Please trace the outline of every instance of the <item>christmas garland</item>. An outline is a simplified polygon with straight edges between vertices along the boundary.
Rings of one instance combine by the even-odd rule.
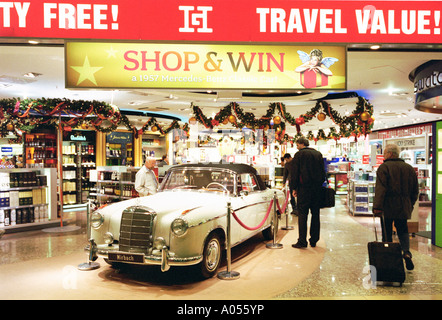
[[[312,109],[299,117],[295,117],[288,113],[284,104],[279,102],[270,104],[264,116],[257,118],[250,112],[245,112],[237,103],[233,102],[223,108],[213,117],[207,117],[198,106],[192,105],[193,115],[189,120],[190,125],[197,122],[203,124],[207,129],[212,129],[217,126],[229,123],[235,127],[240,129],[246,127],[252,129],[274,129],[277,140],[281,142],[293,142],[297,137],[302,135],[300,127],[311,120],[316,117],[322,121],[328,116],[339,129],[338,133],[334,127],[331,127],[328,136],[321,128],[318,132],[318,135],[314,138],[313,133],[309,132],[306,138],[316,141],[320,139],[326,140],[331,139],[337,140],[341,137],[348,137],[353,136],[357,138],[363,135],[365,136],[370,133],[373,127],[374,120],[373,116],[373,107],[364,97],[358,97],[358,101],[355,108],[349,116],[342,116],[324,100],[319,100]],[[292,126],[296,126],[297,132],[296,137],[290,137],[285,133],[286,123]]]
[[[0,99],[0,137],[6,137],[9,132],[13,132],[18,138],[10,142],[21,143],[23,132],[30,132],[38,127],[43,125],[55,127],[61,126],[64,131],[70,131],[74,128],[79,127],[85,129],[91,127],[98,131],[106,133],[114,131],[120,126],[124,126],[130,131],[134,133],[135,137],[150,130],[159,132],[166,134],[174,129],[181,129],[186,132],[190,131],[187,123],[182,128],[176,119],[167,127],[163,127],[157,122],[156,118],[151,117],[139,130],[130,124],[128,117],[120,113],[117,107],[111,105],[104,102],[78,100],[74,101],[67,99],[43,99]]]
[[[189,129],[188,123],[182,126],[175,120],[167,127],[162,127],[153,116],[139,130],[131,125],[128,118],[120,113],[119,109],[105,102],[62,99],[0,99],[0,137],[5,137],[10,132],[15,132],[17,138],[15,142],[20,142],[23,132],[30,132],[39,126],[44,125],[58,127],[60,124],[65,132],[77,127],[86,128],[92,127],[96,130],[106,133],[114,131],[120,126],[124,126],[137,137],[141,134],[150,130],[166,134],[175,129],[180,129],[188,133]],[[213,117],[207,118],[198,106],[192,105],[193,117],[189,119],[189,123],[200,122],[207,128],[212,129],[222,124],[230,123],[237,128],[264,129],[262,130],[274,129],[276,141],[293,143],[297,137],[301,135],[300,126],[316,117],[323,121],[326,116],[330,117],[334,124],[340,128],[338,133],[334,127],[330,127],[330,133],[326,136],[323,130],[319,130],[316,137],[309,131],[307,138],[316,141],[320,139],[336,139],[353,136],[357,139],[360,136],[369,134],[373,126],[373,107],[364,97],[359,97],[356,107],[349,116],[342,116],[325,101],[321,100],[309,111],[296,118],[287,112],[285,105],[279,102],[270,104],[264,116],[257,118],[250,112],[244,112],[237,102],[232,102],[222,109]],[[289,137],[285,132],[287,123],[292,126],[296,126],[297,132],[296,137]]]

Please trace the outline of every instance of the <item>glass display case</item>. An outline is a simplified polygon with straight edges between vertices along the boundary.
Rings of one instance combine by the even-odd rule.
[[[117,167],[113,166],[114,167],[103,166],[91,171],[90,179],[92,183],[96,183],[96,187],[90,195],[96,203],[100,206],[107,203],[118,202],[118,201],[130,199],[139,196],[135,189],[135,176],[139,169],[137,168],[132,168],[121,166]]]

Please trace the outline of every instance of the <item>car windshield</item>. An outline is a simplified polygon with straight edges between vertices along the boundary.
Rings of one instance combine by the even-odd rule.
[[[172,190],[190,190],[214,192],[223,192],[232,194],[234,190],[235,176],[233,172],[224,170],[214,169],[184,168],[186,169],[174,170],[168,172],[160,188],[161,191]]]

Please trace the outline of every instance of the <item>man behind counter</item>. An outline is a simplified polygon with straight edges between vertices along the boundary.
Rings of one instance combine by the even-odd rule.
[[[153,170],[156,165],[156,159],[147,157],[145,163],[136,174],[135,185],[135,190],[139,193],[140,197],[155,194],[157,191],[158,185],[158,181]]]

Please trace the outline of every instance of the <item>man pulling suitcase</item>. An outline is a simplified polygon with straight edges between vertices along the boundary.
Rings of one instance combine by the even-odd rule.
[[[384,150],[384,163],[380,165],[377,171],[376,178],[375,194],[373,206],[373,215],[380,216],[383,221],[381,224],[382,228],[383,242],[392,242],[392,225],[395,225],[407,270],[413,270],[414,266],[410,249],[407,220],[411,218],[412,211],[415,203],[418,198],[418,182],[416,173],[413,167],[403,161],[399,156],[400,151],[398,146],[394,144],[387,144]]]

